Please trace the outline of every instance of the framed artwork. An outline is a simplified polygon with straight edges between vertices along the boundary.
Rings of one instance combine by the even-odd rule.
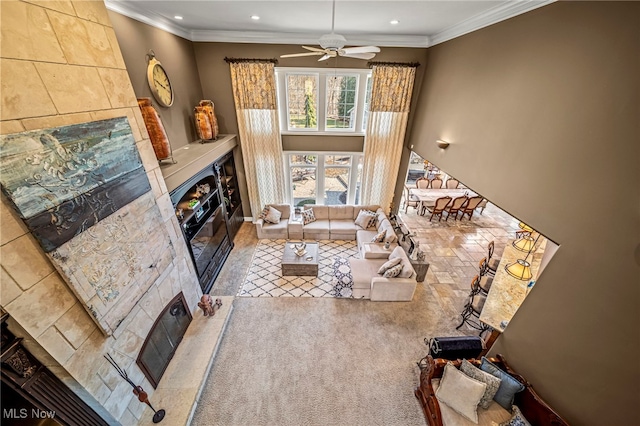
[[[127,118],[121,117],[106,120],[0,136],[0,184],[4,193],[65,280],[93,317],[105,334],[111,334],[155,280],[176,254],[164,229],[162,218],[154,197]]]

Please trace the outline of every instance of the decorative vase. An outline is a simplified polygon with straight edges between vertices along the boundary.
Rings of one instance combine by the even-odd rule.
[[[214,104],[211,100],[201,100],[199,104],[202,108],[208,119],[211,129],[211,137],[207,139],[216,140],[219,133],[219,129],[217,119],[215,115],[215,111]]]
[[[194,109],[195,124],[198,137],[202,140],[209,140],[213,139],[211,126],[209,117],[207,113],[202,106],[196,106]]]
[[[138,104],[142,114],[144,122],[148,132],[150,140],[154,150],[156,157],[159,161],[171,158],[173,160],[171,148],[168,137],[165,130],[160,117],[151,102],[151,98],[138,98]]]

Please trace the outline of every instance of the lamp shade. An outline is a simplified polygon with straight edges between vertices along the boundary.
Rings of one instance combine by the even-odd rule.
[[[512,243],[513,247],[523,252],[530,252],[534,249],[535,245],[535,240],[529,235],[523,237],[518,239]]]
[[[532,232],[533,232],[533,228],[532,228],[523,222],[520,222],[519,224],[519,228],[525,231]]]
[[[532,275],[530,265],[530,263],[522,259],[518,259],[517,261],[507,265],[505,268],[506,272],[513,277],[520,280],[527,281],[531,279]]]

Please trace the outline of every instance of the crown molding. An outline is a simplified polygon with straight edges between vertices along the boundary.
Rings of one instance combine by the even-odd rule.
[[[120,14],[154,27],[191,41],[191,33],[168,19],[158,14],[152,13],[147,10],[143,10],[136,7],[131,4],[132,3],[124,4],[116,0],[103,0],[107,9]]]
[[[253,43],[278,44],[306,44],[317,45],[319,39],[322,34],[311,34],[264,32],[219,31],[211,30],[195,30],[191,32],[191,40],[197,42]],[[341,34],[346,37],[348,46],[359,45],[373,45],[385,47],[419,47],[426,48],[429,44],[429,38],[425,36],[403,35],[395,35],[391,36],[379,35],[353,35],[342,33]]]
[[[430,46],[436,45],[491,25],[555,2],[557,0],[520,0],[516,1],[511,1],[497,6],[448,28],[432,36]]]

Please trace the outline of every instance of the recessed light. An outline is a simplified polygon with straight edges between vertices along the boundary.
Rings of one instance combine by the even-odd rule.
[[[251,18],[253,20],[258,20],[261,18],[257,15],[252,15]]]
[[[399,21],[394,19],[395,20],[391,20],[390,23],[390,24],[395,25],[399,24]]]
[[[175,18],[173,19],[179,20],[183,20],[183,17],[178,15],[177,15],[173,17]]]

